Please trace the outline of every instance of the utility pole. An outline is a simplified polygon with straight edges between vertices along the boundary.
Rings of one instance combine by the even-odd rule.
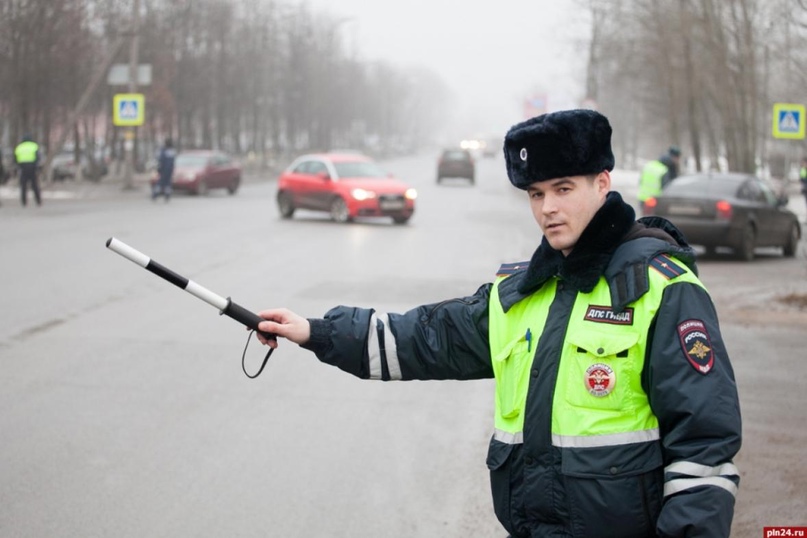
[[[138,65],[140,0],[133,0],[132,28],[130,45],[129,62],[129,85],[128,89],[130,94],[137,94],[138,79]],[[124,190],[129,190],[133,189],[134,152],[137,127],[128,127],[124,132],[125,165],[123,186]]]

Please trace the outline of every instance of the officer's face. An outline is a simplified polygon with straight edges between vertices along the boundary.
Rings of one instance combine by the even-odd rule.
[[[595,214],[603,204],[610,187],[610,175],[608,171],[603,171],[595,177],[591,176],[574,176],[533,183],[527,190],[533,214],[549,243],[554,249],[559,250],[566,256],[570,253],[584,230]]]

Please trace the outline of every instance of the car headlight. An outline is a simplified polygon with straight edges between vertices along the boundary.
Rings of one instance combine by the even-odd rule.
[[[406,190],[405,195],[406,198],[411,200],[415,200],[417,197],[417,193],[416,189],[412,188],[410,188]]]
[[[377,197],[375,192],[359,188],[351,190],[351,196],[355,199],[361,201]]]

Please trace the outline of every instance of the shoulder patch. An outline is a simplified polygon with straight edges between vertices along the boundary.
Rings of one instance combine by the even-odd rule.
[[[522,262],[510,263],[502,264],[496,274],[496,276],[504,276],[511,275],[521,270],[526,269],[529,265],[529,261],[524,261]]]
[[[710,338],[705,324],[702,320],[690,319],[679,324],[677,328],[680,343],[684,354],[693,368],[698,372],[705,375],[710,372],[714,365],[714,354]]]
[[[668,280],[671,280],[685,273],[686,269],[674,261],[666,254],[658,255],[650,261],[650,267],[655,270]]]

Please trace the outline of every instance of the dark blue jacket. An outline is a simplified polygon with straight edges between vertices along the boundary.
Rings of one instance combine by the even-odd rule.
[[[158,172],[162,180],[168,180],[173,176],[174,166],[176,155],[176,150],[172,147],[163,147],[159,155],[158,162]]]
[[[642,384],[659,425],[660,439],[653,444],[592,449],[586,456],[572,460],[539,431],[548,432],[555,384],[566,325],[576,295],[590,292],[601,278],[606,278],[612,290],[613,309],[628,307],[648,290],[650,265],[660,254],[667,253],[695,268],[693,252],[670,222],[656,217],[635,220],[634,210],[612,192],[566,259],[544,241],[530,261],[519,268],[509,267],[511,274],[499,287],[500,300],[505,308],[537,292],[550,277],[563,281],[551,307],[552,316],[539,339],[526,401],[523,445],[504,444],[492,438],[488,457],[496,515],[511,536],[524,537],[726,537],[730,534],[736,490],[740,479],[732,462],[741,445],[741,419],[736,385],[711,298],[702,287],[685,281],[668,285],[649,333]],[[320,360],[362,378],[387,380],[434,379],[476,379],[493,377],[488,339],[488,306],[491,284],[484,284],[474,295],[418,307],[403,314],[385,314],[369,309],[340,306],[329,311],[323,319],[311,319],[311,340],[303,346],[315,352]],[[709,334],[714,357],[712,368],[705,374],[694,368],[679,339],[678,329],[685,320],[701,320]],[[537,457],[524,458],[525,451]]]

